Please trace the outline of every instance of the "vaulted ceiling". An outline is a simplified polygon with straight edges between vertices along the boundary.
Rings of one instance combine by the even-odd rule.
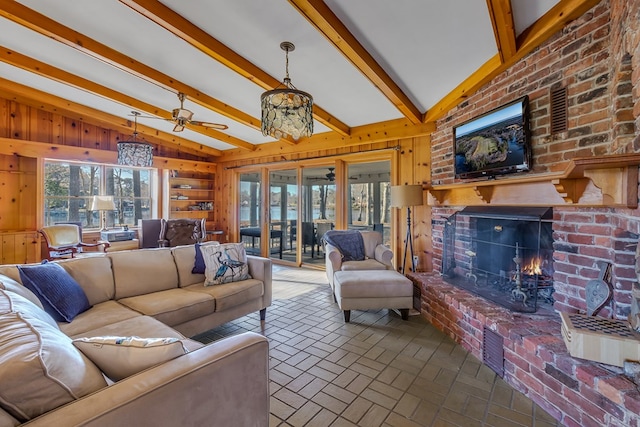
[[[1,0],[0,5],[0,96],[129,133],[132,132],[132,110],[154,118],[139,118],[138,131],[158,142],[215,157],[231,149],[254,151],[258,145],[276,141],[260,132],[260,94],[281,84],[285,71],[285,53],[279,48],[282,41],[291,41],[297,48],[289,54],[289,73],[294,86],[314,96],[314,133],[310,141],[343,141],[347,146],[368,139],[388,139],[427,133],[444,113],[595,4],[596,0],[399,0],[322,0],[106,0],[81,2],[70,0]],[[188,125],[183,132],[175,133],[170,111],[179,106],[178,91],[186,95],[184,108],[193,112],[195,120],[225,124],[226,131]],[[293,145],[305,142],[289,140],[284,143]]]

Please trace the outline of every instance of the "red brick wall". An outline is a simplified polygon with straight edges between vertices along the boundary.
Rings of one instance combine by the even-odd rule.
[[[640,0],[604,0],[455,108],[437,124],[437,131],[432,134],[431,180],[433,184],[454,183],[452,127],[526,94],[530,97],[533,141],[533,173],[564,170],[567,162],[574,157],[597,156],[640,151]],[[488,327],[502,335],[505,341],[505,380],[541,405],[566,426],[640,426],[640,391],[616,368],[570,357],[561,337],[559,316],[546,317],[517,315],[445,283],[436,275],[415,276],[422,285],[422,315],[481,359],[483,327]],[[612,263],[613,300],[599,315],[624,319],[629,312],[632,290],[638,288],[635,255],[640,235],[640,210],[619,208],[577,208],[554,206],[554,263],[555,309],[566,311],[585,311],[585,284],[598,276],[597,260]],[[569,113],[568,131],[555,135],[549,133],[549,92],[559,85],[568,89]],[[433,267],[436,274],[441,270],[444,223],[457,208],[433,208],[432,213]]]
[[[640,150],[640,138],[637,134],[636,124],[640,124],[640,6],[621,0],[605,0],[564,29],[458,106],[438,122],[437,131],[432,134],[432,183],[439,184],[455,182],[453,167],[453,144],[452,127],[524,95],[529,95],[530,100],[533,158],[533,173],[563,170],[571,158],[633,152]],[[597,261],[602,260],[612,263],[612,282],[614,286],[614,301],[600,314],[624,319],[629,312],[632,288],[635,281],[635,244],[638,238],[640,215],[637,209],[595,209],[555,207],[554,236],[556,309],[568,311],[586,310],[584,290],[587,281],[598,277]],[[568,88],[568,131],[557,134],[550,134],[550,91],[559,86]],[[442,231],[444,220],[455,211],[449,209],[434,209],[432,214],[434,270],[440,271],[442,249]]]

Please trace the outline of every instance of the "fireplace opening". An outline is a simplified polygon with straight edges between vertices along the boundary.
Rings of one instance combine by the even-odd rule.
[[[451,284],[481,296],[513,311],[531,313],[536,312],[541,305],[551,309],[553,305],[553,261],[552,208],[524,207],[468,207],[449,217],[445,225],[443,246],[442,271],[444,280]]]

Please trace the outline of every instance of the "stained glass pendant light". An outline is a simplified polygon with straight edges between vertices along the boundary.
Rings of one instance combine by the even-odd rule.
[[[153,147],[151,144],[137,140],[137,117],[141,114],[136,111],[132,111],[134,118],[134,130],[132,139],[127,141],[121,141],[117,143],[117,149],[118,153],[117,164],[125,166],[148,167],[153,166]]]
[[[290,137],[297,141],[300,137],[310,137],[313,132],[313,97],[308,93],[296,89],[290,81],[288,67],[288,54],[296,48],[293,43],[286,41],[280,44],[281,49],[286,52],[286,73],[283,82],[277,87],[262,94],[261,99],[261,106],[262,114],[261,127],[263,135],[278,139]]]

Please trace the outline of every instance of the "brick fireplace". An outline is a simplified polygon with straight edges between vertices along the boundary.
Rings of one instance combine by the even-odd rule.
[[[640,426],[640,393],[636,385],[619,368],[572,357],[568,352],[561,335],[561,322],[557,311],[582,312],[586,310],[585,285],[599,274],[598,262],[611,263],[612,298],[597,315],[624,320],[630,312],[632,298],[639,293],[635,254],[640,234],[640,211],[638,207],[638,163],[634,160],[624,165],[612,163],[605,167],[588,170],[580,166],[545,182],[535,180],[565,170],[570,162],[579,157],[596,160],[627,153],[640,153],[640,39],[640,1],[604,0],[568,25],[536,50],[519,60],[452,110],[440,121],[431,136],[430,177],[428,181],[431,229],[429,253],[433,264],[433,272],[410,274],[411,278],[421,287],[421,315],[482,360],[485,334],[500,338],[504,352],[500,367],[507,382],[531,398],[564,424],[570,426]],[[442,276],[445,257],[446,225],[452,216],[470,206],[498,207],[510,205],[524,208],[544,206],[553,208],[552,227],[553,303],[549,310],[530,312],[514,311],[446,282]],[[453,176],[452,127],[524,95],[530,98],[533,151],[533,170],[522,177],[491,183],[466,184]],[[551,91],[562,87],[567,91],[568,130],[557,133],[550,131]],[[461,264],[469,265],[469,260],[460,259]]]

